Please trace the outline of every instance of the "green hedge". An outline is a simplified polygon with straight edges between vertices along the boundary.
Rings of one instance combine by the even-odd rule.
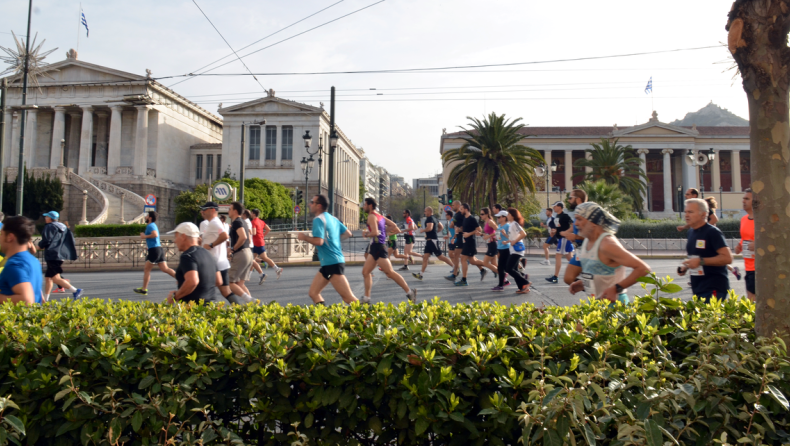
[[[685,225],[685,221],[675,220],[653,221],[627,220],[622,223],[617,233],[618,238],[687,238],[687,231],[678,232],[676,226]],[[722,219],[718,221],[717,226],[724,234],[728,238],[734,237],[739,238],[740,219]]]
[[[132,236],[139,236],[140,233],[145,231],[146,225],[144,224],[130,224],[126,225],[118,224],[103,224],[99,225],[80,225],[75,227],[75,237],[109,237]]]
[[[89,300],[52,302],[41,306],[0,305],[0,396],[0,441],[33,445],[114,444],[278,444],[343,445],[517,445],[522,438],[525,445],[707,445],[725,435],[729,444],[778,444],[787,439],[789,370],[784,343],[754,338],[754,305],[743,298],[710,304],[647,296],[628,306],[611,307],[597,300],[570,307],[503,306],[488,302],[453,305],[440,301],[362,306],[283,306],[277,305],[172,307],[148,302]],[[666,292],[680,288],[672,284],[662,286]]]

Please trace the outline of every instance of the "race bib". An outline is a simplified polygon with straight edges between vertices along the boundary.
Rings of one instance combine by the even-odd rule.
[[[700,266],[694,269],[689,269],[689,274],[692,276],[704,276],[704,270],[702,266]]]
[[[705,249],[706,243],[706,241],[704,240],[697,240],[696,243],[696,248],[701,249]]]
[[[743,241],[742,248],[742,255],[744,259],[754,259],[753,243],[755,242],[751,241]]]
[[[590,294],[594,294],[594,275],[589,273],[582,273],[580,276],[583,284],[585,293]]]

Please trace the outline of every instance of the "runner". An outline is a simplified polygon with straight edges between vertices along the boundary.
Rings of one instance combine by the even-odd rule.
[[[253,209],[252,212],[255,218],[252,220],[253,232],[253,253],[256,254],[255,261],[257,264],[261,261],[266,262],[276,273],[276,278],[279,279],[283,272],[283,268],[278,267],[274,261],[266,255],[265,238],[267,236],[271,229],[260,217],[260,209]]]
[[[453,263],[453,268],[450,274],[452,275],[455,271],[455,264],[457,263],[455,259],[455,242],[456,236],[455,231],[455,227],[453,223],[453,213],[450,209],[449,211],[445,211],[445,224],[444,235],[443,237],[447,245],[447,250],[448,256]]]
[[[200,229],[191,222],[185,222],[180,224],[168,234],[175,234],[174,241],[176,247],[182,253],[175,273],[178,289],[169,293],[166,302],[172,304],[179,302],[217,302],[220,298],[217,284],[222,283],[222,276],[217,270],[216,262],[211,253],[199,246]]]
[[[146,241],[148,251],[144,268],[143,286],[140,288],[135,288],[133,291],[138,294],[147,295],[148,293],[147,287],[150,281],[151,272],[155,264],[163,272],[175,278],[176,273],[173,269],[169,268],[165,259],[165,254],[161,244],[157,224],[158,214],[154,211],[149,211],[145,218],[147,224],[145,232],[141,233],[140,238]]]
[[[706,197],[704,199],[708,205],[709,209],[708,214],[708,223],[713,226],[716,226],[719,220],[716,214],[716,210],[718,204],[714,197]],[[741,274],[739,269],[737,266],[727,265],[727,269],[735,276],[737,280],[741,280]]]
[[[423,258],[421,272],[411,274],[417,279],[422,280],[430,259],[430,255],[435,255],[440,260],[446,263],[452,267],[453,263],[448,257],[444,256],[439,246],[437,230],[441,231],[443,228],[438,220],[433,217],[433,207],[426,207],[424,211],[426,216],[424,228],[419,231],[425,234],[425,245]]]
[[[555,257],[555,270],[554,275],[546,278],[545,280],[551,283],[558,283],[558,276],[560,272],[562,263],[562,257],[565,256],[570,260],[574,248],[573,243],[560,235],[571,228],[571,217],[566,213],[564,213],[564,204],[559,201],[554,204],[554,210],[556,214],[555,220],[556,220],[557,247]]]
[[[0,274],[0,304],[7,302],[28,304],[27,305],[44,303],[44,297],[42,291],[42,274],[40,261],[29,252],[28,246],[35,230],[34,222],[23,216],[18,217],[9,217],[2,226],[0,230],[0,247],[5,256],[5,262],[3,270]]]
[[[218,205],[214,202],[207,202],[201,208],[201,214],[204,219],[200,226],[202,241],[202,245],[205,249],[210,251],[216,262],[216,267],[220,274],[222,280],[219,286],[221,295],[226,298],[229,302],[236,304],[241,304],[245,303],[240,297],[235,295],[231,290],[228,275],[230,264],[227,253],[227,241],[229,237],[220,218],[218,216]]]
[[[309,297],[318,305],[325,305],[325,302],[320,292],[330,283],[343,300],[349,304],[357,301],[344,274],[345,260],[343,254],[341,241],[347,239],[352,236],[352,232],[336,218],[327,212],[328,200],[324,195],[315,195],[309,203],[310,212],[315,215],[312,230],[312,237],[302,232],[297,233],[297,239],[316,245],[321,267],[315,276],[308,292]]]
[[[574,222],[572,227],[572,231],[566,231],[560,235],[574,242],[576,246],[573,254],[569,260],[566,269],[564,277],[565,283],[569,285],[576,280],[581,272],[582,267],[581,263],[578,259],[578,250],[582,244],[585,237],[579,236],[579,229]],[[581,204],[587,202],[587,196],[586,192],[580,189],[575,189],[571,191],[569,198],[569,210],[573,211]]]
[[[504,291],[504,287],[510,285],[510,283],[506,278],[507,263],[510,255],[509,244],[509,237],[507,232],[509,223],[507,217],[510,214],[505,210],[497,212],[496,216],[498,224],[497,246],[498,254],[498,274],[499,284],[490,290],[494,292],[500,292]]]
[[[755,238],[754,223],[753,194],[751,189],[747,188],[744,192],[742,200],[743,209],[748,213],[741,218],[740,227],[741,242],[735,248],[735,253],[743,255],[745,266],[745,275],[744,279],[748,298],[754,302],[756,298],[755,293],[755,258],[754,254],[755,250],[754,242]]]
[[[694,198],[698,198],[699,196],[699,192],[697,189],[693,188],[688,188],[690,189],[687,189],[684,195],[685,199],[688,200]],[[678,232],[682,232],[684,230],[689,229],[689,225],[687,224],[683,224],[685,225],[681,225],[677,226],[677,230]]]
[[[462,277],[460,281],[455,282],[455,286],[468,286],[467,279],[468,266],[471,264],[476,266],[480,269],[481,275],[481,281],[484,279],[488,271],[483,268],[483,263],[474,256],[477,254],[476,242],[476,236],[482,233],[481,229],[478,222],[471,213],[470,207],[468,203],[462,203],[461,207],[464,217],[461,230],[463,240],[461,258]]]
[[[455,239],[453,243],[454,249],[451,254],[451,259],[454,265],[452,273],[444,278],[454,283],[460,272],[461,255],[463,246],[462,228],[465,217],[461,209],[461,201],[454,201],[451,206],[454,212],[453,216],[452,227],[455,235]]]
[[[518,210],[514,208],[507,208],[507,228],[506,239],[502,244],[508,246],[509,250],[507,263],[504,270],[513,277],[517,285],[517,289],[516,294],[526,294],[530,292],[530,287],[531,283],[528,279],[528,275],[524,275],[519,269],[521,261],[526,251],[523,240],[526,236],[526,234],[522,227],[524,220],[522,216]]]
[[[688,234],[688,241],[686,247],[688,257],[678,269],[678,275],[683,276],[688,272],[690,273],[692,290],[696,296],[709,302],[710,298],[726,299],[730,288],[726,266],[732,262],[732,254],[723,235],[719,229],[706,222],[708,213],[707,204],[703,199],[693,198],[685,201],[685,219],[690,228]]]
[[[240,296],[244,303],[249,303],[253,301],[250,291],[245,285],[245,279],[252,266],[253,260],[253,256],[250,247],[250,234],[243,222],[242,217],[244,210],[243,205],[239,202],[232,202],[228,214],[231,221],[230,237],[231,255],[230,269],[228,272],[228,277],[231,289],[235,295]]]
[[[394,229],[398,229],[398,233],[393,231],[395,230],[388,226],[387,238],[388,258],[391,257],[402,259],[407,259],[409,256],[399,254],[397,247],[397,234],[400,233],[399,227]],[[393,221],[392,215],[387,215],[386,217],[389,221]]]
[[[481,220],[483,220],[483,238],[487,245],[487,249],[483,261],[483,266],[489,268],[493,273],[495,278],[497,278],[497,261],[498,253],[496,232],[498,227],[496,222],[494,221],[489,208],[486,207],[481,209],[480,214]]]
[[[540,264],[543,265],[551,266],[551,263],[549,259],[549,248],[552,246],[557,244],[556,231],[556,222],[553,216],[553,211],[551,208],[547,208],[545,213],[547,219],[545,225],[542,221],[539,226],[546,228],[548,231],[549,235],[546,240],[542,247],[545,256],[545,260],[541,261]]]
[[[404,265],[398,271],[405,271],[409,270],[409,261],[413,264],[412,253],[414,242],[414,231],[417,227],[411,217],[410,210],[407,209],[403,211],[403,216],[406,222],[405,223],[406,234],[404,236],[404,252],[403,256],[398,258],[404,258]]]
[[[369,255],[366,259],[362,272],[365,288],[365,295],[361,301],[363,303],[370,303],[370,296],[373,283],[373,269],[378,265],[386,276],[393,280],[406,291],[408,300],[416,303],[416,289],[410,288],[402,276],[394,271],[388,258],[385,245],[387,229],[387,226],[392,224],[383,216],[376,212],[377,203],[372,197],[364,198],[363,211],[368,213],[367,226],[367,230],[363,232],[363,236],[372,238],[369,250]]]
[[[613,302],[618,301],[628,305],[627,288],[635,284],[640,277],[647,275],[651,267],[623,247],[614,235],[620,225],[620,221],[608,213],[595,202],[580,203],[576,208],[576,224],[579,230],[579,235],[585,239],[580,249],[576,251],[576,257],[581,263],[581,279],[572,281],[569,288],[571,295],[582,291],[591,296]],[[626,276],[626,268],[632,268],[632,272]]]
[[[244,225],[250,237],[253,241],[252,245],[253,259],[252,266],[247,275],[246,280],[249,281],[253,270],[257,271],[259,275],[259,286],[265,281],[266,274],[264,274],[262,269],[259,263],[254,260],[255,251],[254,244],[254,227],[252,221],[255,217],[249,209],[245,209],[242,215]]]
[[[45,275],[44,296],[44,302],[49,300],[50,292],[54,283],[64,288],[73,294],[74,299],[80,298],[82,294],[83,289],[77,289],[68,282],[62,279],[60,275],[63,272],[62,265],[65,260],[76,260],[77,256],[74,237],[70,230],[62,223],[58,221],[59,217],[59,213],[55,211],[51,211],[44,214],[46,224],[42,232],[42,237],[38,245],[38,247],[45,250],[44,257],[47,267]]]

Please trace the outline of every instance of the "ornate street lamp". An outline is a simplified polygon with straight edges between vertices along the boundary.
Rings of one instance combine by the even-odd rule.
[[[313,168],[314,164],[314,160],[311,154],[309,158],[303,157],[300,163],[302,170],[305,175],[305,202],[310,199],[309,195],[307,193],[309,175]],[[304,218],[305,222],[305,230],[307,227],[307,223],[308,213],[305,208],[305,214]]]

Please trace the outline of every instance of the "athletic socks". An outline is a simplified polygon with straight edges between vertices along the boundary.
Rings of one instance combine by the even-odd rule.
[[[73,293],[77,291],[77,289],[73,286],[70,285],[69,288],[67,288],[68,291]]]

